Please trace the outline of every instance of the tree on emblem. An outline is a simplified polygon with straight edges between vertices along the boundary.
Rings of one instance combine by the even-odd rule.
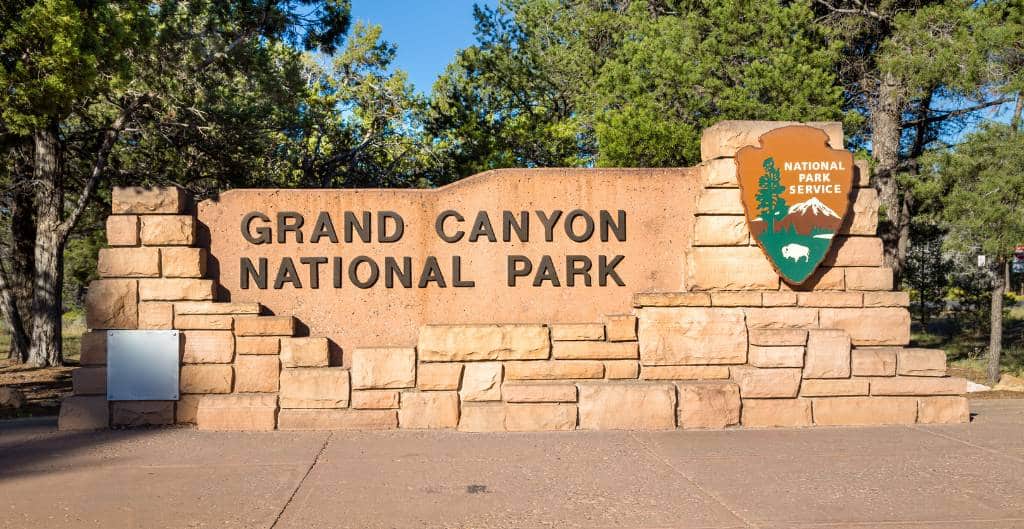
[[[757,201],[758,209],[760,216],[767,224],[766,232],[770,234],[775,233],[775,219],[784,217],[788,212],[788,207],[785,201],[781,196],[785,189],[781,182],[780,171],[775,167],[773,158],[769,157],[762,163],[766,173],[760,177],[758,191],[755,197]]]

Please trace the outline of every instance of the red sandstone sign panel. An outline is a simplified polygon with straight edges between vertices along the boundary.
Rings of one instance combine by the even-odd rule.
[[[829,252],[834,237],[838,232],[849,211],[853,186],[853,156],[848,150],[828,148],[828,135],[820,129],[807,126],[787,126],[770,131],[759,138],[760,146],[748,146],[740,149],[736,156],[741,195],[750,233],[780,276],[790,283],[800,284],[807,280]]]
[[[629,312],[632,292],[684,290],[685,260],[691,244],[698,179],[694,169],[650,170],[579,170],[507,170],[485,173],[436,190],[233,190],[199,204],[198,216],[210,253],[210,271],[231,301],[257,301],[275,313],[296,315],[316,335],[328,336],[342,348],[414,344],[419,326],[430,323],[476,323],[597,322],[606,314]]]

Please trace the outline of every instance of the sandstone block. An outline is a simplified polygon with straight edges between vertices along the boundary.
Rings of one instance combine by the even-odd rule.
[[[140,239],[143,245],[150,246],[193,246],[196,241],[196,229],[195,218],[190,215],[145,215],[140,217]]]
[[[158,248],[128,247],[113,248],[101,248],[98,253],[97,270],[98,275],[105,278],[128,277],[160,277],[160,252]]]
[[[701,292],[640,292],[633,295],[633,305],[636,307],[706,307],[710,306],[710,294]]]
[[[862,293],[858,292],[800,292],[798,295],[798,305],[808,307],[861,307],[864,303],[864,297]]]
[[[278,407],[276,396],[271,394],[232,394],[230,395],[206,395],[199,402],[196,415],[197,429],[205,431],[270,431],[276,428]]]
[[[394,410],[364,410],[342,409],[281,409],[278,416],[278,429],[283,430],[375,430],[394,429],[398,427],[398,413]]]
[[[895,376],[896,372],[898,348],[871,347],[867,348],[854,348],[851,353],[852,376],[879,376],[883,377],[888,376]]]
[[[319,367],[317,368],[295,368],[282,370],[280,376],[280,408],[346,408],[349,403],[350,383],[349,370],[338,367]]]
[[[138,281],[131,279],[104,279],[91,282],[85,299],[87,327],[93,330],[102,329],[136,329],[138,322]]]
[[[870,187],[870,177],[871,175],[870,162],[866,160],[859,160],[855,159],[854,164],[854,187]]]
[[[739,189],[729,188],[707,188],[703,190],[698,199],[697,212],[698,215],[742,215],[744,212]]]
[[[353,390],[351,397],[351,407],[357,409],[397,409],[399,406],[399,391],[395,390]]]
[[[591,379],[604,378],[604,363],[597,361],[553,360],[551,361],[512,361],[504,363],[506,380],[546,380]]]
[[[135,246],[139,245],[139,232],[138,228],[139,222],[138,217],[134,215],[112,215],[107,218],[106,227],[107,244],[112,247],[121,246]]]
[[[551,325],[551,340],[556,341],[602,340],[606,339],[604,325],[600,323],[578,323],[576,324],[557,324]]]
[[[179,278],[202,278],[206,273],[206,250],[202,248],[173,247],[161,249],[161,269],[164,277]]]
[[[417,380],[417,387],[421,390],[458,390],[461,382],[463,369],[463,365],[458,363],[422,363],[418,365]]]
[[[941,377],[946,375],[946,356],[945,351],[937,349],[909,348],[898,350],[897,355],[897,375]]]
[[[711,295],[712,306],[719,307],[760,307],[762,304],[762,292],[712,292]]]
[[[765,121],[740,121],[726,120],[704,129],[701,138],[701,155],[703,162],[717,158],[734,157],[738,150],[746,146],[759,146],[759,137],[774,129],[792,125],[802,125],[797,122]],[[802,124],[823,130],[829,136],[829,145],[835,149],[844,149],[842,124],[838,122],[812,122]]]
[[[235,332],[237,336],[284,336],[289,337],[294,335],[296,328],[296,321],[294,317],[290,316],[240,316],[235,319]]]
[[[864,307],[908,307],[910,302],[909,293],[900,291],[888,292],[879,291],[877,292],[864,292]]]
[[[803,374],[803,378],[849,378],[851,371],[851,352],[850,337],[845,331],[830,329],[811,329],[809,333]]]
[[[639,362],[634,360],[611,360],[604,362],[604,376],[608,379],[636,379],[639,375]]]
[[[160,279],[143,279],[139,281],[139,295],[142,300],[149,301],[213,300],[215,284],[214,280],[201,279],[166,278]]]
[[[822,263],[824,266],[839,267],[879,267],[883,265],[883,248],[881,239],[877,237],[836,237],[831,250]]]
[[[750,399],[744,398],[742,402],[742,424],[746,427],[799,427],[810,426],[812,422],[812,411],[811,400],[807,399]]]
[[[507,405],[503,403],[490,402],[488,403],[465,403],[462,407],[457,429],[464,432],[504,432],[507,409]]]
[[[831,329],[841,329],[846,331],[850,336],[853,345],[861,346],[902,345],[909,343],[911,322],[909,312],[904,308],[826,309],[820,309],[821,327]]]
[[[120,214],[139,213],[143,214],[162,213],[179,213],[185,210],[187,198],[183,189],[175,187],[149,188],[135,187],[120,187],[114,186],[112,194],[111,206],[114,214]]]
[[[762,305],[766,307],[791,307],[797,305],[797,296],[795,292],[787,291],[779,291],[775,292],[766,292],[762,293]]]
[[[736,247],[695,247],[688,254],[687,284],[691,290],[699,291],[710,290],[777,290],[779,286],[779,277],[757,246],[738,246]]]
[[[424,392],[408,391],[402,393],[400,399],[400,408],[398,414],[400,428],[423,429],[454,428],[459,424],[459,397],[456,391],[430,391]]]
[[[678,410],[679,426],[685,429],[706,428],[721,428],[740,423],[740,395],[738,386],[733,382],[691,382],[678,384],[679,398]]]
[[[747,366],[733,366],[731,370],[732,378],[738,383],[743,399],[754,398],[793,398],[797,396],[801,379],[801,368],[781,368],[765,369]]]
[[[235,337],[235,349],[237,354],[242,355],[277,355],[280,351],[280,343],[281,339],[278,337]],[[298,367],[296,366],[286,365],[285,367]]]
[[[174,423],[174,417],[175,401],[116,401],[111,403],[111,425],[117,426],[131,427],[169,425]]]
[[[204,364],[200,365],[183,365],[180,372],[180,394],[223,394],[231,392],[234,375],[233,365],[228,364]]]
[[[156,329],[174,329],[174,317],[173,304],[165,302],[141,302],[138,306],[138,328],[151,330]]]
[[[107,387],[106,367],[80,367],[72,371],[72,383],[74,395],[105,395],[107,391]]]
[[[907,395],[961,395],[966,393],[966,380],[958,377],[933,377],[897,376],[896,377],[870,378],[870,385],[871,395],[894,395],[898,396]]]
[[[602,383],[600,384],[580,384],[578,401],[579,415],[579,428],[593,430],[617,429],[632,430],[658,430],[675,428],[676,398],[675,386],[670,383]]]
[[[200,400],[205,396],[203,395],[188,394],[190,395],[180,395],[176,405],[175,416],[175,422],[179,424],[195,424]]]
[[[815,271],[802,285],[792,285],[782,280],[781,287],[782,291],[795,291],[799,292],[818,291],[841,291],[845,289],[845,274],[843,268],[838,268],[822,266]]]
[[[814,422],[820,425],[845,425],[849,426],[870,425],[901,424],[912,424],[916,421],[917,409],[917,402],[914,398],[842,397],[812,399]]]
[[[749,340],[751,345],[766,346],[805,346],[807,341],[808,331],[803,329],[750,329],[749,334]]]
[[[734,158],[721,158],[704,161],[698,167],[704,187],[738,187],[737,167]]]
[[[80,341],[80,352],[79,363],[83,366],[99,366],[106,365],[106,343],[107,333],[103,331],[90,331],[83,334]]]
[[[637,359],[639,355],[637,342],[577,341],[569,342],[553,342],[552,347],[552,358],[564,360],[587,359]]]
[[[280,339],[280,359],[283,366],[287,368],[298,367],[325,367],[329,365],[329,344],[327,338],[321,337],[288,337],[286,338],[269,338],[276,341]],[[364,349],[360,356],[360,368],[370,370],[365,373],[360,372],[359,376],[373,377],[375,372],[372,364],[376,358],[388,356],[386,352]],[[391,368],[400,369],[399,377],[410,378],[408,371],[409,367],[404,364],[408,359],[404,359],[400,362],[390,364]],[[408,354],[408,350],[401,350],[394,353],[390,360],[395,361],[400,357]],[[354,363],[352,375],[354,387],[360,387],[356,381],[357,376]],[[382,371],[378,376],[392,376],[396,373],[389,374]],[[388,365],[377,365],[376,369],[386,369]],[[252,340],[268,339],[266,338],[246,338]]]
[[[747,325],[752,329],[812,329],[818,327],[819,308],[804,308],[779,307],[777,308],[754,308],[744,309],[746,316]]]
[[[645,380],[698,380],[725,379],[729,377],[729,368],[725,366],[648,366],[646,365],[641,367],[640,379]]]
[[[416,350],[411,348],[393,348],[382,347],[378,348],[359,348],[352,351],[352,383],[354,388],[361,389],[407,388],[415,386],[415,380]]]
[[[851,290],[882,291],[891,291],[893,288],[893,275],[891,269],[884,267],[865,268],[857,267],[845,269],[845,277],[847,288]]]
[[[635,341],[637,338],[637,320],[636,316],[629,314],[623,314],[619,315],[609,315],[605,317],[606,340],[615,342],[620,341]]]
[[[855,396],[866,396],[869,392],[869,383],[867,379],[808,379],[803,381],[800,390],[800,397]]]
[[[760,346],[750,345],[748,363],[753,366],[764,368],[784,368],[803,367],[804,363],[804,346]]]
[[[970,421],[969,403],[965,397],[953,396],[946,397],[926,397],[918,399],[918,422],[925,424],[942,424],[965,423]]]
[[[489,360],[510,360],[547,359],[550,353],[549,329],[543,325],[507,324],[481,324],[479,325],[428,325],[421,327],[417,348],[422,362]]]
[[[280,362],[277,357],[266,355],[247,355],[237,357],[235,364],[235,393],[262,393],[277,392],[279,387]]]
[[[501,389],[503,369],[501,362],[482,362],[466,364],[464,370],[459,394],[463,402],[496,401],[501,400]]]
[[[577,406],[573,404],[538,403],[540,404],[511,404],[506,406],[505,431],[516,432],[543,431],[566,431],[575,429],[577,421]]]
[[[876,236],[878,221],[878,212],[880,203],[877,191],[873,188],[857,188],[854,193],[854,199],[850,216],[839,232],[845,234]]]
[[[246,314],[257,315],[260,311],[260,307],[259,303],[239,302],[188,301],[182,301],[174,304],[175,315],[211,315],[215,314],[230,315],[239,315]]]
[[[229,331],[198,331],[186,331],[182,332],[184,347],[182,362],[187,364],[230,363],[234,358],[234,335]]]
[[[96,430],[109,428],[110,415],[108,403],[105,396],[69,396],[62,399],[58,420],[58,429],[62,431],[73,430]]]
[[[520,383],[518,384],[503,384],[502,389],[502,394],[505,401],[512,403],[527,403],[548,402],[552,403],[565,402],[577,402],[577,390],[575,384],[540,384],[536,383],[528,384]]]
[[[176,315],[174,321],[174,327],[183,330],[231,330],[233,326],[233,316],[229,315]]]
[[[639,329],[640,358],[643,365],[693,365],[716,364],[740,364],[746,362],[747,344],[747,333],[742,309],[728,308],[644,308],[640,310]]]
[[[744,215],[711,215],[709,216],[699,216],[695,218],[693,244],[697,246],[746,246],[750,241],[750,235]]]

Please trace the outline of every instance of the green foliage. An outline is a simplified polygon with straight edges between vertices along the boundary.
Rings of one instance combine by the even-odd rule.
[[[685,166],[699,162],[699,136],[703,128],[723,119],[781,119],[810,121],[841,118],[842,92],[834,73],[840,44],[815,21],[808,2],[748,2],[744,1],[632,2],[533,0],[504,0],[498,9],[476,10],[478,44],[461,51],[435,85],[428,128],[449,152],[457,175],[504,166]]]
[[[676,2],[672,14],[652,15],[645,2],[634,2],[620,22],[624,27],[621,46],[599,72],[592,109],[599,149],[598,164],[605,166],[687,166],[700,162],[700,135],[703,129],[724,119],[809,121],[841,119],[842,91],[835,74],[841,41],[816,22],[808,1],[785,2],[707,1]]]
[[[903,278],[904,288],[909,289],[912,300],[910,309],[915,319],[925,324],[941,314],[945,306],[945,301],[951,275],[954,271],[953,263],[944,253],[942,248],[945,232],[931,222],[915,222],[911,227],[911,242],[907,257],[906,269]]]
[[[971,135],[952,152],[937,153],[928,158],[928,166],[933,170],[932,180],[943,183],[948,192],[943,198],[943,219],[948,232],[946,247],[970,258],[981,253],[1001,263],[1012,254],[1014,246],[1024,241],[1024,134],[1003,125],[987,124]]]
[[[755,197],[757,201],[759,214],[767,226],[766,234],[775,234],[775,221],[782,218],[788,213],[787,204],[781,195],[785,191],[785,187],[781,184],[781,174],[774,164],[774,159],[770,157],[763,162],[765,173],[758,180],[759,187]]]

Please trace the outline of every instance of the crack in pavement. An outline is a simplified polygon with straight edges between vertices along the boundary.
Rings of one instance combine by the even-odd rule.
[[[704,488],[693,479],[679,469],[667,459],[659,455],[646,443],[639,438],[635,432],[629,431],[630,437],[645,450],[656,460],[667,467],[675,473],[679,475],[701,493],[710,498],[747,527],[756,529],[757,525],[752,522],[741,515],[733,509],[714,493]]]
[[[333,430],[325,438],[319,450],[302,477],[297,484],[285,503],[277,514],[269,529],[274,529],[282,518],[284,513],[291,504],[304,483],[319,461],[333,437]]]

